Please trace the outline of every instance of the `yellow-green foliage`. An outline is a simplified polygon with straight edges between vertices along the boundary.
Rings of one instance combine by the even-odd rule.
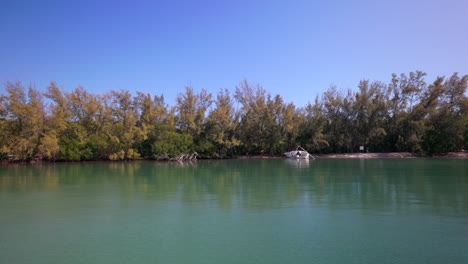
[[[39,159],[54,160],[127,160],[173,156],[196,151],[202,157],[221,158],[245,154],[279,154],[301,145],[313,152],[353,152],[364,146],[371,151],[409,151],[427,153],[438,153],[466,149],[468,130],[468,101],[466,95],[468,75],[460,76],[456,73],[448,78],[440,77],[430,84],[426,83],[424,72],[413,72],[408,75],[393,75],[390,83],[361,81],[355,90],[342,91],[333,86],[320,97],[303,107],[297,107],[293,102],[287,102],[279,95],[272,95],[259,85],[252,85],[246,80],[241,82],[232,97],[229,89],[220,89],[214,101],[212,94],[205,90],[197,91],[190,87],[178,95],[174,106],[167,105],[163,95],[157,96],[137,92],[135,96],[125,90],[96,94],[89,93],[85,88],[79,87],[69,92],[62,91],[53,81],[43,94],[33,87],[26,88],[19,82],[6,82],[4,94],[0,94],[0,159],[25,160]]]

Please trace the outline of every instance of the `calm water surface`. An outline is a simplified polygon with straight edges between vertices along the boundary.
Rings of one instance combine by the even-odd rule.
[[[0,167],[0,263],[229,263],[468,263],[468,162],[463,160],[411,159],[381,159],[359,160],[318,159],[307,163],[276,159],[264,160],[201,161],[192,165],[183,165],[153,162],[20,165]]]

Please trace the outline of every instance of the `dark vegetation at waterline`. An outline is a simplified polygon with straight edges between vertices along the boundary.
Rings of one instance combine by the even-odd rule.
[[[31,160],[35,159],[72,161],[87,160],[127,160],[131,159],[167,157],[196,152],[203,158],[222,158],[249,154],[277,155],[301,145],[313,153],[341,153],[358,152],[361,145],[373,152],[407,151],[425,154],[445,153],[465,149],[468,136],[468,100],[465,94],[468,81],[468,75],[460,76],[456,73],[449,78],[440,77],[430,84],[425,83],[425,73],[418,71],[399,75],[393,74],[391,83],[361,81],[355,91],[351,90],[344,92],[332,87],[303,108],[285,102],[280,95],[273,96],[259,85],[251,85],[245,80],[240,83],[233,95],[228,89],[221,89],[215,97],[204,89],[198,92],[189,87],[177,96],[175,105],[171,106],[166,103],[163,96],[154,96],[138,92],[134,95],[124,90],[92,95],[80,86],[69,93],[59,89],[56,83],[52,82],[44,94],[32,87],[26,88],[19,82],[9,82],[5,84],[5,94],[0,94],[0,160]]]

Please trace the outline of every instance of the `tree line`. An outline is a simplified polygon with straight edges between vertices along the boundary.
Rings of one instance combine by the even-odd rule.
[[[371,152],[407,151],[425,154],[445,153],[465,149],[468,136],[468,100],[465,94],[468,83],[468,75],[460,76],[456,73],[448,78],[439,77],[433,82],[427,85],[424,72],[418,71],[399,75],[393,74],[390,83],[362,80],[355,90],[344,91],[332,87],[302,108],[284,101],[281,95],[272,95],[259,85],[252,85],[246,80],[242,80],[233,93],[227,89],[221,89],[215,96],[204,89],[197,91],[190,87],[176,97],[175,106],[167,104],[163,95],[152,95],[139,92],[133,94],[126,90],[94,94],[81,87],[68,92],[61,90],[55,82],[51,82],[44,94],[31,86],[26,89],[20,82],[6,82],[4,94],[0,94],[0,159],[19,160],[41,159],[55,161],[154,159],[161,157],[168,157],[197,151],[202,158],[224,158],[239,155],[277,155],[301,145],[313,153],[337,153],[358,152],[361,145]]]

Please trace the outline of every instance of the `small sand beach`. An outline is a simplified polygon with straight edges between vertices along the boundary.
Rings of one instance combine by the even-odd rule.
[[[385,153],[356,153],[334,154],[327,154],[313,155],[320,158],[357,158],[361,159],[376,158],[449,158],[464,159],[468,159],[468,152],[450,152],[446,154],[442,154],[430,156],[426,156],[412,153],[408,152],[389,152]]]

